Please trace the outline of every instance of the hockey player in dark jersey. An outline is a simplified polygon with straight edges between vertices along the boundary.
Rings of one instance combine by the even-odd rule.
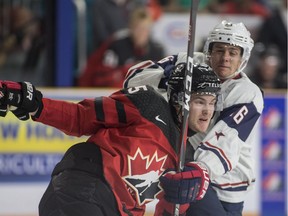
[[[158,198],[167,205],[167,209],[164,205],[163,212],[155,213],[160,215],[173,213],[171,206],[166,200],[170,201],[174,195],[170,193],[164,195],[162,186],[159,181],[165,170],[175,168],[177,164],[177,153],[176,149],[179,139],[179,118],[184,85],[184,74],[185,64],[181,63],[173,71],[168,82],[168,102],[151,87],[147,85],[123,89],[116,92],[107,97],[98,97],[94,99],[85,99],[78,103],[64,101],[45,98],[31,83],[25,82],[0,81],[0,113],[3,117],[9,109],[21,120],[27,120],[31,116],[33,120],[59,129],[70,136],[89,136],[87,142],[76,144],[68,150],[53,171],[50,183],[39,204],[39,216],[58,216],[62,215],[73,216],[93,216],[144,215],[146,203]],[[208,65],[194,65],[190,105],[189,128],[195,132],[202,132],[207,129],[214,112],[216,97],[220,89],[220,81]],[[205,193],[208,178],[206,170],[192,162],[186,164],[182,176],[178,180],[187,183],[179,185],[177,196],[189,203],[202,198]],[[187,209],[187,204],[180,206],[181,214]],[[187,195],[182,191],[188,191]]]

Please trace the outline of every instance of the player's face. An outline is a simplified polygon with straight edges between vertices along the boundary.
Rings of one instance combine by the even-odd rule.
[[[191,95],[190,106],[189,115],[188,120],[189,128],[194,131],[197,132],[205,132],[207,129],[209,125],[215,109],[216,99],[216,97],[211,95],[201,95],[193,94]]]
[[[210,61],[210,65],[221,80],[225,80],[225,79],[233,77],[233,76],[237,71],[241,64],[241,48],[237,46],[230,45],[226,43],[214,43],[211,52],[211,56],[209,60]]]

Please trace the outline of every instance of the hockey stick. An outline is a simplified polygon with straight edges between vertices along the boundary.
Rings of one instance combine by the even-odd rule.
[[[191,0],[190,17],[189,24],[188,45],[185,76],[184,97],[184,104],[182,107],[182,122],[181,129],[180,140],[178,148],[178,172],[181,172],[183,170],[185,161],[185,157],[187,137],[188,126],[189,104],[191,93],[192,82],[193,68],[193,61],[194,49],[195,37],[196,21],[196,17],[198,8],[199,0]],[[174,212],[174,216],[179,216],[180,204],[176,204],[175,207]]]

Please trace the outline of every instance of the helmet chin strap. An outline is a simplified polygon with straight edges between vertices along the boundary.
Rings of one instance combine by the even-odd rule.
[[[235,72],[228,76],[224,78],[221,78],[222,82],[224,80],[230,79],[235,77],[246,67],[247,63],[247,61],[245,60],[243,60],[240,65],[239,67]]]
[[[234,73],[230,74],[230,75],[223,78],[220,78],[222,81],[236,77],[240,72],[240,71],[238,68]]]
[[[223,78],[220,78],[221,82],[222,81],[233,78],[239,74],[246,66],[247,65],[247,61],[245,60],[243,60],[240,65],[238,69],[233,73],[230,75]],[[211,55],[210,54],[206,54],[206,59],[208,64],[211,65],[208,63],[210,63],[209,61],[211,57]]]

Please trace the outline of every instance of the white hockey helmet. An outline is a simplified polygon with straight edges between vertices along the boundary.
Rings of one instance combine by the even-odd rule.
[[[210,55],[211,50],[212,46],[211,45],[215,42],[219,42],[226,43],[237,46],[241,47],[243,49],[241,66],[239,67],[238,72],[242,71],[246,66],[251,54],[251,51],[254,45],[254,42],[250,35],[252,35],[250,33],[242,22],[238,23],[234,23],[223,20],[220,24],[216,25],[212,31],[210,31],[209,35],[205,43],[203,51],[206,56],[209,57]]]

